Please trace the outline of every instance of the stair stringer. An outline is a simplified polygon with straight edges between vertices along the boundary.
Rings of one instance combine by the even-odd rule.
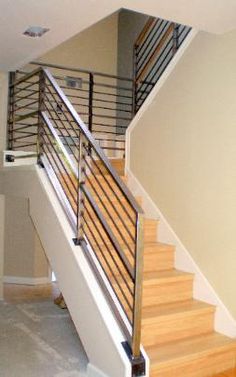
[[[163,214],[157,206],[152,200],[150,196],[130,169],[126,166],[126,173],[128,180],[128,186],[134,195],[142,197],[142,206],[146,216],[150,218],[159,219],[158,228],[158,241],[171,244],[175,246],[175,267],[180,270],[191,273],[195,275],[193,287],[193,297],[198,300],[203,301],[216,306],[215,319],[214,325],[215,331],[219,332],[229,337],[234,338],[236,337],[236,322],[227,308],[217,294],[217,293],[211,285],[191,255],[172,228]]]
[[[121,344],[125,340],[98,284],[89,266],[82,250],[79,246],[75,246],[72,240],[74,234],[55,193],[44,170],[37,166],[31,166],[4,168],[0,173],[3,183],[3,190],[1,194],[19,196],[29,198],[29,209],[31,218],[37,231],[51,266],[56,275],[59,287],[64,297],[74,323],[89,359],[88,372],[88,377],[130,377],[131,373],[130,363]]]

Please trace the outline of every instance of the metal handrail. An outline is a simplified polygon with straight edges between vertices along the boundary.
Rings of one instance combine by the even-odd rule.
[[[72,71],[73,72],[82,73],[91,74],[103,77],[111,78],[119,80],[123,80],[132,82],[133,81],[132,78],[123,76],[119,76],[110,74],[103,73],[96,71],[92,71],[84,69],[80,69],[72,67],[55,64],[46,63],[40,62],[32,62],[29,64],[36,65],[41,67],[56,68],[62,70]]]

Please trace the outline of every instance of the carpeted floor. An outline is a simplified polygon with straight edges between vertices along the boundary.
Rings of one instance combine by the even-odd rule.
[[[50,300],[46,300],[38,302],[13,304],[11,303],[0,302],[0,377],[82,377],[86,376],[86,372],[87,358],[79,338],[67,310],[63,310],[59,308]]]

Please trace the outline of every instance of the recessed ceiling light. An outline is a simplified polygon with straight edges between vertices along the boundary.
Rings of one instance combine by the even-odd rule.
[[[40,37],[50,30],[51,29],[41,27],[39,26],[32,26],[28,28],[27,29],[23,34],[23,35],[36,38],[36,37]]]

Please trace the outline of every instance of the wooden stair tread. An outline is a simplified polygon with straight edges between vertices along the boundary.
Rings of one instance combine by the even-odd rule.
[[[189,300],[171,303],[165,304],[155,305],[143,307],[142,314],[142,322],[146,322],[153,318],[171,316],[183,316],[186,312],[199,311],[215,311],[215,306],[208,304],[204,302],[192,299],[193,300]]]
[[[107,176],[104,178],[105,177],[101,174],[96,174],[96,178],[92,175],[90,175],[88,176],[90,180],[92,180],[94,182],[98,181],[95,179],[101,180],[105,183],[104,181],[106,180],[110,182],[108,183],[114,182],[114,180],[112,176]],[[128,179],[127,176],[123,175],[119,175],[119,176],[124,183],[127,183]]]
[[[206,334],[199,336],[192,337],[179,341],[172,342],[155,346],[146,347],[146,351],[151,361],[152,368],[156,365],[161,366],[162,363],[176,364],[176,361],[181,362],[192,359],[201,357],[208,354],[212,354],[221,352],[225,352],[232,348],[232,346],[236,353],[236,341],[218,333],[214,332],[210,334]]]
[[[171,270],[155,271],[145,271],[143,275],[144,281],[144,285],[147,284],[156,284],[157,282],[158,281],[162,283],[162,284],[166,282],[167,283],[179,281],[189,280],[193,279],[193,274],[191,273],[181,271],[174,269],[169,269]]]
[[[112,218],[107,218],[105,214],[104,216],[107,222],[111,227],[112,228],[116,226],[118,226],[118,227],[123,224],[123,222],[127,225],[131,225],[131,221],[128,217],[122,220],[114,215]],[[157,224],[156,220],[152,220],[145,218],[144,219],[144,230],[147,231],[150,229],[151,230],[155,230],[157,226]],[[94,220],[94,221],[99,223],[100,225],[100,220],[96,217]],[[113,220],[114,221],[116,225],[113,224]],[[88,220],[88,222],[91,222],[91,220]],[[131,230],[132,232],[132,227]],[[121,229],[122,231],[122,228]]]
[[[162,253],[169,252],[173,252],[175,248],[174,246],[166,243],[158,242],[159,241],[153,242],[147,241],[144,246],[147,251],[151,253],[153,252],[155,253],[159,253],[164,252]],[[157,219],[156,221],[158,221]]]

